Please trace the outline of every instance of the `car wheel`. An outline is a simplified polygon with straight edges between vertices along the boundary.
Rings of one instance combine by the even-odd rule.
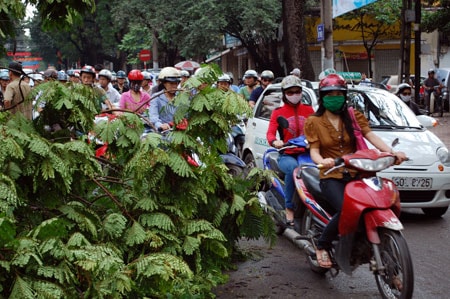
[[[255,159],[254,158],[252,154],[250,153],[248,154],[246,154],[244,160],[245,164],[246,164],[248,169],[251,169],[256,167]]]
[[[440,217],[446,213],[448,209],[448,205],[447,207],[433,208],[422,208],[422,210],[427,216],[436,217],[436,218]]]

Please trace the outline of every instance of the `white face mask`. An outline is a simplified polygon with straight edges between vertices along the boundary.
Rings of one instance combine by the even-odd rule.
[[[294,94],[290,96],[286,95],[287,100],[291,103],[291,104],[296,105],[300,102],[301,102],[302,96],[301,92],[300,94]]]
[[[400,98],[405,102],[409,102],[411,99],[411,95],[406,95],[400,94]]]

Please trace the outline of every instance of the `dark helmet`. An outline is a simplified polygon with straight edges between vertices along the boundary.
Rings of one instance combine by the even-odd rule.
[[[121,79],[119,78],[125,79],[126,77],[126,73],[124,71],[120,70],[119,70],[116,75],[116,78]]]
[[[17,61],[11,61],[8,67],[10,71],[18,75],[22,74],[23,70],[22,65],[22,63]]]
[[[89,65],[85,65],[85,67],[84,65],[80,71],[80,76],[83,73],[87,73],[93,75],[95,78],[96,73],[94,68],[93,67]]]
[[[136,69],[132,70],[131,70],[128,75],[128,79],[131,81],[141,81],[145,78],[144,77],[141,71]]]
[[[319,92],[322,98],[322,94],[329,91],[335,91],[333,90],[343,91],[345,94],[347,91],[347,84],[344,78],[337,74],[333,73],[329,74],[320,81],[319,86]]]

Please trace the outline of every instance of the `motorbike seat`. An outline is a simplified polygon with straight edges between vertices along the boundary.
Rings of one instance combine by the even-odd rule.
[[[268,155],[268,159],[270,167],[270,169],[274,171],[278,176],[280,179],[284,179],[284,174],[280,169],[278,165],[278,161],[279,153],[275,151],[274,152],[270,152]]]
[[[305,185],[305,186],[312,196],[316,201],[318,203],[326,210],[330,213],[330,209],[329,205],[326,200],[321,191],[319,175],[319,169],[315,167],[310,167],[302,169],[301,173],[301,177]]]

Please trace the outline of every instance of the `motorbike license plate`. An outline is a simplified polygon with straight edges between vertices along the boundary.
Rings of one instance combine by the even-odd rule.
[[[399,190],[406,189],[413,189],[422,190],[431,189],[433,180],[432,178],[422,177],[393,177],[392,180],[396,185]]]

